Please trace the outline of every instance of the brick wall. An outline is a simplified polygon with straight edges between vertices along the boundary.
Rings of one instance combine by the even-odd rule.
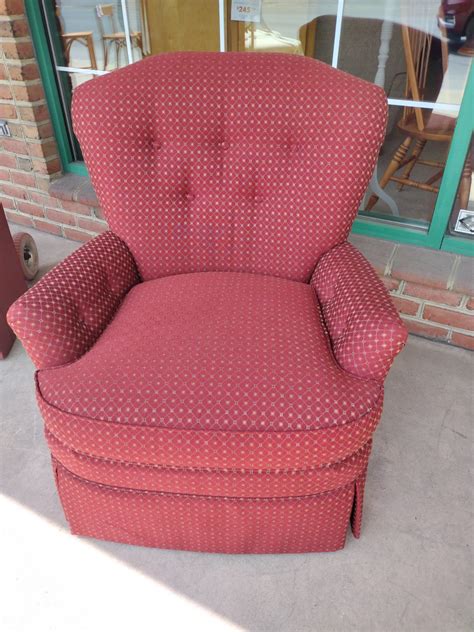
[[[396,306],[409,331],[415,334],[474,350],[474,258],[463,257],[450,253],[379,240],[359,235],[352,235],[351,240],[364,254],[375,268],[389,291]]]
[[[97,219],[97,214],[92,206],[81,204],[73,199],[58,199],[49,194],[51,182],[62,175],[60,161],[34,51],[22,0],[0,0],[0,119],[7,120],[11,133],[11,138],[0,136],[0,200],[10,221],[73,239],[85,241],[105,228],[105,224]]]

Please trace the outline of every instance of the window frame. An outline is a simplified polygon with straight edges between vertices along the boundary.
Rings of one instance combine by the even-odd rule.
[[[474,240],[448,234],[447,229],[457,190],[474,127],[474,68],[471,67],[444,171],[429,228],[425,229],[399,223],[393,221],[361,216],[356,217],[352,230],[356,233],[387,240],[453,252],[459,254],[474,256]],[[74,159],[68,133],[67,125],[61,103],[58,84],[58,75],[55,70],[50,46],[54,47],[55,59],[64,59],[58,31],[51,31],[52,42],[48,42],[47,32],[48,28],[44,20],[41,4],[38,0],[25,0],[25,9],[29,24],[53,127],[64,172],[84,175],[88,174],[85,164]],[[337,66],[342,21],[344,16],[344,0],[338,0],[336,19],[336,32],[333,55],[333,66]],[[389,99],[389,104],[398,105],[400,100]],[[46,3],[46,11],[53,11],[52,4]],[[219,0],[221,19],[223,2]],[[104,74],[101,70],[94,74]],[[222,30],[223,20],[219,22]]]

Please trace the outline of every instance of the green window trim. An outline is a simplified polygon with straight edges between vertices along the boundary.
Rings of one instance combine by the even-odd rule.
[[[399,223],[388,220],[377,221],[366,217],[357,216],[352,230],[356,233],[363,234],[388,240],[422,246],[433,249],[440,249],[473,256],[474,252],[474,242],[469,239],[446,234],[449,219],[455,200],[462,171],[474,129],[474,69],[471,67],[462,102],[446,163],[430,226],[428,230],[411,226],[403,226]]]
[[[41,3],[36,0],[25,0],[25,8],[30,28],[44,90],[61,161],[64,172],[86,175],[88,174],[85,164],[74,160],[69,141],[66,123],[61,105],[56,75],[52,62],[50,48],[46,34],[46,27],[41,8]],[[54,44],[56,53],[60,59],[63,54],[58,36]],[[47,11],[53,12],[52,4],[46,3]]]
[[[461,174],[474,130],[474,69],[471,67],[459,114],[429,229],[407,225],[387,219],[378,219],[367,216],[357,216],[352,232],[382,239],[474,256],[474,242],[469,239],[447,234],[447,227],[456,196]],[[74,161],[68,136],[67,126],[61,105],[56,73],[53,67],[50,48],[46,34],[46,26],[41,8],[41,3],[36,0],[25,0],[25,6],[53,127],[64,172],[87,175],[87,168],[83,162]],[[58,34],[53,30],[53,46],[58,59],[62,59],[62,51]],[[50,12],[49,19],[50,25],[54,16],[52,3],[45,3],[46,11]]]

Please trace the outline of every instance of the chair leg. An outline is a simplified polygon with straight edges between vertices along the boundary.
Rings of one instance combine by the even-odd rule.
[[[417,140],[414,148],[412,153],[410,157],[410,163],[406,167],[402,175],[403,178],[409,178],[411,173],[421,154],[426,144],[426,140]],[[404,185],[400,183],[399,187],[399,191],[403,190]]]
[[[88,50],[90,59],[91,69],[96,70],[97,68],[97,61],[96,61],[94,45],[92,36],[87,34],[86,39],[86,43]]]
[[[104,63],[104,70],[107,70],[108,58],[108,45],[106,41],[104,39],[103,44]]]
[[[115,42],[115,47],[116,65],[117,70],[120,66],[119,64],[120,58],[120,46],[118,42]]]
[[[425,184],[429,185],[433,184],[438,180],[442,178],[444,171],[444,169],[442,169],[438,171],[432,176],[425,181]]]
[[[467,209],[469,201],[470,195],[472,177],[472,173],[471,158],[469,152],[466,159],[461,177],[461,180],[459,188],[459,193],[460,205],[462,209]]]
[[[406,155],[412,141],[412,137],[408,136],[397,149],[379,183],[380,186],[383,190],[391,178],[400,167]],[[369,200],[365,210],[370,211],[378,200],[378,195],[372,195]]]

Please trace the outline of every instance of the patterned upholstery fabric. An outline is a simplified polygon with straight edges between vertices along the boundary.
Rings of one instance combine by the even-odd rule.
[[[58,490],[72,533],[103,539],[162,548],[232,553],[300,553],[318,550],[335,551],[344,546],[349,519],[358,520],[359,505],[354,503],[354,487],[358,485],[358,481],[321,494],[283,497],[253,498],[230,496],[215,496],[184,494],[169,494],[101,485],[75,475],[53,459]]]
[[[32,288],[15,302],[8,312],[8,321],[37,367],[44,368],[62,365],[78,359],[93,345],[113,316],[122,299],[131,287],[139,281],[135,263],[124,243],[111,232],[106,232],[83,246],[45,276]]]
[[[334,359],[322,325],[319,307],[311,285],[267,276],[242,273],[211,272],[178,275],[138,284],[129,291],[110,325],[89,352],[73,364],[41,371],[38,375],[38,386],[43,398],[63,411],[96,420],[168,428],[242,432],[305,431],[344,425],[369,413],[382,392],[382,383],[371,380],[362,380],[341,369]]]
[[[396,311],[393,304],[382,283],[364,256],[349,243],[345,242],[326,253],[320,260],[311,279],[311,284],[315,289],[322,306],[323,316],[332,341],[333,352],[340,366],[357,376],[384,380],[395,357],[406,343],[407,332]]]
[[[368,263],[345,241],[382,141],[386,115],[385,96],[378,88],[312,60],[286,55],[181,53],[153,57],[80,86],[74,95],[74,123],[92,178],[111,230],[77,250],[11,307],[8,319],[37,365],[36,386],[60,496],[72,533],[142,545],[235,553],[330,551],[343,547],[349,522],[356,537],[360,534],[365,480],[373,433],[381,417],[384,377],[407,335],[386,292]]]
[[[144,281],[177,273],[216,270],[261,273],[308,282],[320,255],[346,239],[376,161],[385,128],[387,108],[385,95],[382,89],[308,58],[279,54],[200,54],[181,53],[160,55],[77,87],[73,105],[74,124],[95,189],[111,229],[129,246]]]

